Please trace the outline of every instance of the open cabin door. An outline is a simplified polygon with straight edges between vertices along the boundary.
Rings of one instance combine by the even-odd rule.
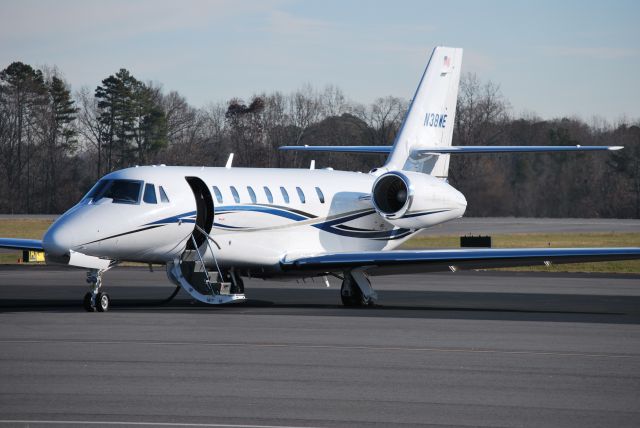
[[[197,177],[185,177],[194,195],[196,203],[196,224],[198,227],[194,228],[194,236],[197,247],[201,248],[208,238],[199,229],[205,230],[208,235],[211,231],[214,220],[214,206],[211,194],[207,186],[204,181]],[[187,246],[187,250],[195,250],[192,240],[189,240]]]

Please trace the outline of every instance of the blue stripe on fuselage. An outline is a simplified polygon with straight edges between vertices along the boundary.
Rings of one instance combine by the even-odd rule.
[[[176,223],[180,221],[184,222],[188,222],[190,223],[195,222],[194,218],[188,218],[196,215],[196,211],[191,211],[193,212],[189,212],[162,219],[149,223],[144,225],[151,225],[171,223]]]
[[[245,211],[265,213],[290,219],[297,221],[302,221],[310,218],[284,209],[269,207],[271,206],[253,205],[232,205],[230,206],[222,206],[215,209],[216,214],[221,211],[226,212],[241,211]]]
[[[364,210],[320,223],[310,225],[316,228],[326,232],[342,236],[355,238],[378,239],[399,239],[412,231],[404,228],[379,231],[371,230],[346,230],[335,227],[347,222],[376,213],[374,210]],[[242,212],[255,212],[273,215],[293,220],[298,222],[310,219],[314,217],[310,215],[308,217],[288,210],[284,208],[275,208],[270,206],[256,205],[228,205],[224,206],[216,207],[215,214],[226,214]],[[193,211],[161,219],[144,225],[144,226],[182,222],[187,223],[195,223],[196,211]],[[214,223],[214,226],[234,230],[250,230],[253,228],[231,226],[218,223]]]

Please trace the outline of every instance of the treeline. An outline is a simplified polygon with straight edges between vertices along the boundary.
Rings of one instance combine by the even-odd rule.
[[[203,108],[194,108],[177,92],[166,92],[157,84],[139,81],[124,68],[107,77],[93,90],[83,88],[74,94],[56,69],[37,69],[16,61],[0,72],[0,213],[60,213],[74,204],[99,177],[111,171],[134,165],[153,164],[222,166],[231,152],[235,153],[234,166],[306,168],[314,158],[318,167],[363,171],[382,165],[385,157],[374,155],[303,154],[276,150],[282,145],[388,145],[392,143],[408,106],[407,100],[391,96],[380,98],[368,106],[349,101],[338,87],[328,86],[320,91],[308,85],[288,95],[278,92],[258,94],[246,102],[238,99],[215,103]],[[509,106],[496,84],[479,82],[476,75],[466,74],[461,82],[454,136],[454,145],[625,145],[625,150],[613,153],[473,155],[452,156],[449,181],[468,197],[468,216],[605,217],[640,218],[640,122],[612,124],[602,121],[585,122],[574,118],[542,120],[534,116],[514,117],[509,114]]]

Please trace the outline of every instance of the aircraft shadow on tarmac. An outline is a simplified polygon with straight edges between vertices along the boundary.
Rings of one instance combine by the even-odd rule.
[[[166,288],[149,293],[148,287],[131,287],[118,289],[110,290],[112,299],[111,311],[117,312],[144,311],[174,312],[199,314],[274,315],[366,317],[500,320],[640,324],[640,296],[559,294],[491,292],[493,293],[426,291],[379,291],[379,303],[376,307],[346,308],[339,303],[339,290],[297,289],[274,288],[249,291],[252,298],[245,302],[228,306],[209,306],[191,300],[181,291],[175,299],[168,303],[161,297]],[[69,291],[58,293],[50,288],[46,291],[51,298],[36,298],[32,296],[0,296],[0,313],[39,311],[66,312],[83,312],[79,299],[69,297]]]

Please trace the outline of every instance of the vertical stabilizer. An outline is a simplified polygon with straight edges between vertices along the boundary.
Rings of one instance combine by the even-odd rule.
[[[463,50],[459,48],[436,47],[433,52],[419,84],[404,121],[394,143],[393,149],[385,166],[388,170],[404,170],[425,173],[444,178],[448,176],[449,154],[436,154],[416,156],[413,151],[422,147],[451,146],[461,68]]]

